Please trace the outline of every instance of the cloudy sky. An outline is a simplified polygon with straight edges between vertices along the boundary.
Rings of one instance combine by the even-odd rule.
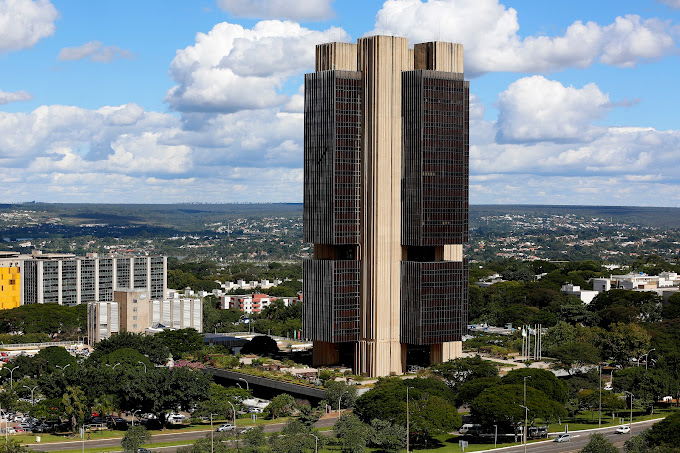
[[[0,191],[3,202],[39,201],[58,202],[302,202],[302,74],[313,71],[314,44],[331,41],[354,41],[361,36],[379,33],[408,37],[411,43],[438,40],[464,43],[466,76],[471,82],[471,204],[499,203],[680,206],[680,0],[422,0],[157,0],[104,2],[81,0],[0,0],[0,167]]]

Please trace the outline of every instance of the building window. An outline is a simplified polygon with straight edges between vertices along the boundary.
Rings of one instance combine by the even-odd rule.
[[[133,316],[133,321],[136,321],[137,320],[137,316]]]
[[[133,312],[137,312],[137,307],[133,307]]]
[[[137,324],[133,324],[133,329],[137,329]]]

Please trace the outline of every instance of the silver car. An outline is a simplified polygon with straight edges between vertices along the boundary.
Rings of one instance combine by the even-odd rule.
[[[567,442],[571,440],[571,438],[570,434],[566,433],[560,433],[554,440],[554,442]]]

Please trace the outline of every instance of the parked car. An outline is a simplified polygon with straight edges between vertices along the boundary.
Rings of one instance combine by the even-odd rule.
[[[631,429],[630,426],[626,425],[623,425],[616,428],[615,433],[620,434],[625,434],[629,433]]]
[[[571,438],[570,434],[566,433],[560,433],[554,440],[554,442],[567,442],[571,440]]]
[[[216,431],[219,432],[226,432],[231,431],[235,429],[235,426],[229,423],[225,423],[217,427]]]

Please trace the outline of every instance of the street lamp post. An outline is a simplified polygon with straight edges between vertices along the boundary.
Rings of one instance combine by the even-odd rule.
[[[106,365],[105,363],[106,366],[111,367],[112,370],[119,365],[121,365],[120,361],[119,363],[114,364],[113,366],[107,363]]]
[[[138,363],[143,365],[144,366],[145,374],[147,371],[147,367],[145,363],[141,361],[138,361]]]
[[[134,426],[134,422],[135,414],[140,411],[138,408],[137,410],[133,410],[132,413],[132,426]]]
[[[407,443],[406,452],[410,453],[410,422],[409,399],[409,389],[414,388],[412,387],[408,387],[407,385],[406,392],[406,429],[407,433],[406,445]]]
[[[631,393],[633,392],[625,391],[624,390],[625,394],[629,394],[631,398],[630,409],[630,420],[629,429],[630,427],[629,434],[629,439],[632,438],[632,419],[633,401],[634,395]]]
[[[498,429],[497,425],[493,425],[495,429],[494,440],[494,448],[497,448],[497,436],[498,432],[497,427]]]
[[[307,433],[310,435],[314,437],[315,439],[315,453],[318,453],[318,444],[319,438],[315,435],[311,433]]]
[[[13,387],[13,373],[17,368],[18,370],[19,366],[16,366],[10,370],[10,387]]]
[[[525,446],[524,450],[525,450],[526,453],[527,435],[527,424],[528,412],[528,408],[526,408],[526,380],[532,377],[530,376],[532,375],[528,375],[523,377],[523,394],[524,406],[526,410],[525,411],[525,420],[523,434],[523,438]]]
[[[230,405],[232,408],[233,418],[233,422],[234,430],[236,430],[236,412],[233,404],[229,401],[227,401]]]
[[[655,351],[655,348],[654,348],[650,350],[645,354],[646,358],[645,363],[645,367],[646,371],[648,369],[649,355],[651,352]]]
[[[68,366],[72,365],[70,363],[68,364],[64,365],[66,366],[54,365],[58,368],[62,370],[62,373]]]
[[[31,390],[31,404],[33,407],[34,403],[34,390],[39,386],[35,386],[32,388],[28,386],[24,385],[23,387],[27,388],[27,389]]]
[[[344,394],[348,393],[347,391],[343,391],[340,395],[338,401],[338,417],[340,417],[341,411],[341,401]]]
[[[527,449],[527,437],[526,439],[527,434],[527,430],[528,412],[528,407],[523,405],[519,406],[525,409],[524,435],[523,433],[524,438],[524,452],[526,453]]]
[[[599,365],[599,379],[598,383],[599,395],[599,413],[598,424],[598,428],[601,428],[602,410],[602,362],[600,362]]]
[[[214,439],[213,420],[213,416],[218,414],[216,414],[210,413],[210,417],[211,435],[211,453],[214,453]]]
[[[239,377],[238,380],[243,381],[246,383],[247,389],[249,392],[249,384],[247,380],[243,378]]]

